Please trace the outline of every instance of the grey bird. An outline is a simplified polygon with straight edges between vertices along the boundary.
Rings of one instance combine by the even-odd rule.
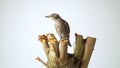
[[[59,16],[59,14],[55,13],[53,13],[47,16],[44,17],[49,18],[51,18],[54,22],[55,28],[57,33],[60,37],[60,41],[61,40],[65,39],[69,41],[69,46],[71,46],[71,44],[69,40],[70,28],[68,23]]]

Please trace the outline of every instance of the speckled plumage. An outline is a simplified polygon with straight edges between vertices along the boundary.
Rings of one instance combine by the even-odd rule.
[[[57,14],[55,13],[53,13],[45,17],[47,18],[51,18],[54,22],[55,28],[57,33],[60,37],[60,40],[65,39],[69,40],[70,28],[69,27],[68,23],[64,20]],[[70,41],[69,42],[70,47],[71,46]]]

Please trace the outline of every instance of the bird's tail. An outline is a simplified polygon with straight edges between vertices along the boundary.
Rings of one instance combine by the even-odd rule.
[[[70,42],[70,39],[68,44],[71,48],[72,46]]]

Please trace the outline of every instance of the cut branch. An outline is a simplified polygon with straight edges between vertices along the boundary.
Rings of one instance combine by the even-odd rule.
[[[87,68],[88,66],[88,64],[90,60],[92,53],[93,52],[96,39],[96,38],[91,37],[87,37],[85,45],[85,51],[83,56],[82,63],[80,68]]]
[[[36,57],[36,61],[37,60],[47,67],[49,66],[39,57]]]
[[[49,67],[52,68],[57,66],[57,60],[59,52],[58,51],[58,44],[57,40],[53,34],[47,34],[47,36],[49,47],[50,48],[48,57],[49,57],[48,63],[49,61]]]
[[[62,63],[66,61],[67,55],[68,43],[70,41],[66,40],[60,40],[60,44],[59,42],[60,48],[60,58],[59,59],[61,63],[62,61]]]
[[[49,49],[48,41],[46,36],[44,35],[39,35],[38,38],[38,40],[42,43],[44,51],[46,55],[47,59],[48,59]]]
[[[53,34],[47,34],[48,43],[51,51],[52,50],[53,50],[57,58],[58,58],[59,54],[59,44],[57,40]]]
[[[76,38],[76,43],[75,41],[76,45],[74,46],[76,46],[74,50],[74,56],[75,60],[77,60],[81,61],[84,51],[84,46],[85,48],[84,43],[83,36],[82,35],[78,35],[77,33],[75,34]]]

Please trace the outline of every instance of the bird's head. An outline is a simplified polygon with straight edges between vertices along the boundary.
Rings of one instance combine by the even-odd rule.
[[[47,16],[44,17],[48,18],[55,19],[61,18],[60,17],[57,13],[53,13]]]

